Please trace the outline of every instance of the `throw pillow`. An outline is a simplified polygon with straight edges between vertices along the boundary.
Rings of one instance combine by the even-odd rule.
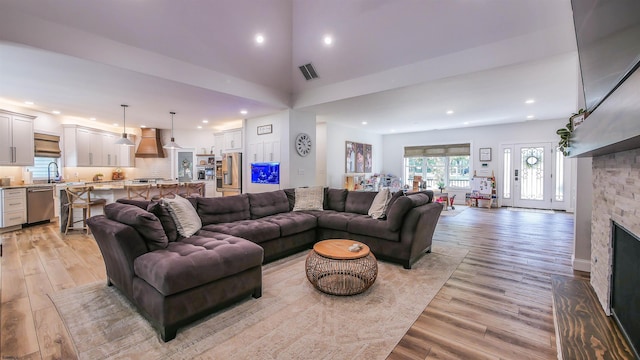
[[[168,210],[166,205],[158,201],[151,201],[148,205],[147,210],[158,218],[168,238],[169,242],[176,242],[179,236],[176,225],[173,219]]]
[[[184,237],[188,238],[197,232],[202,227],[202,223],[195,209],[190,201],[180,196],[177,196],[173,198],[164,198],[163,202],[167,205],[167,209],[175,222],[178,233]]]
[[[148,248],[152,250],[162,249],[168,247],[168,239],[158,218],[153,214],[134,205],[125,204],[115,203],[107,204],[104,209],[104,215],[109,219],[131,226],[140,234],[147,244]]]
[[[391,198],[391,195],[389,189],[384,189],[380,191],[375,197],[371,206],[368,212],[369,216],[374,219],[379,219],[385,217],[388,204]]]
[[[295,188],[295,203],[293,211],[310,210],[316,210],[323,211],[324,188],[320,186],[316,187],[304,188]]]

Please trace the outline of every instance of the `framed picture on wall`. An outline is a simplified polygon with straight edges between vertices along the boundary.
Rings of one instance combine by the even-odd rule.
[[[355,143],[357,142],[345,141],[345,173],[372,173],[372,144]]]
[[[479,159],[481,162],[484,161],[491,161],[491,148],[480,148],[479,151]]]
[[[347,173],[351,173],[355,172],[356,166],[356,162],[355,143],[348,141],[346,141],[345,156],[345,172]]]

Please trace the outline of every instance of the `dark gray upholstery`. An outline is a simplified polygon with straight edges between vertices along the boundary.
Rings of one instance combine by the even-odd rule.
[[[144,210],[137,206],[124,204],[116,202],[108,204],[104,207],[104,213],[107,218],[132,226],[142,236],[150,250],[162,249],[167,247],[169,241],[159,220],[155,215]]]
[[[150,201],[147,207],[147,210],[155,215],[159,219],[162,226],[167,236],[169,242],[177,241],[180,236],[178,232],[177,227],[173,219],[165,205],[158,201]]]
[[[177,328],[246,296],[260,297],[262,289],[261,264],[310,247],[317,241],[332,238],[352,239],[367,244],[377,258],[397,262],[408,268],[423,254],[430,251],[433,234],[442,208],[441,204],[432,202],[433,193],[429,191],[403,195],[398,193],[391,198],[396,201],[389,207],[386,219],[373,219],[366,214],[377,193],[325,189],[323,210],[291,211],[295,202],[295,188],[264,193],[212,198],[189,198],[204,226],[193,236],[186,238],[177,235],[164,208],[160,204],[145,202],[113,206],[127,210],[111,215],[117,222],[102,215],[89,218],[88,223],[103,255],[109,283],[121,290],[156,327],[165,341],[175,337]],[[164,230],[169,241],[165,248],[150,249],[144,239],[160,228]],[[152,222],[152,232],[139,231],[137,217]]]

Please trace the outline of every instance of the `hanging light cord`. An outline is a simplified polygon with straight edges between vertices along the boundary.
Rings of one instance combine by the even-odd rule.
[[[170,112],[171,116],[171,142],[174,142],[174,118],[175,112]]]
[[[126,107],[127,109],[128,105],[123,104],[121,105],[123,108],[123,133],[126,133]]]

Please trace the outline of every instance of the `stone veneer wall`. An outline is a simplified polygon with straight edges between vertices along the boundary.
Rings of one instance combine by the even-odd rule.
[[[612,243],[611,239],[612,225],[612,220],[619,224],[635,235],[640,237],[640,149],[636,149],[617,153],[595,157],[592,164],[593,172],[593,205],[591,235],[591,284],[594,289],[605,312],[610,316],[610,284],[612,269]]]

